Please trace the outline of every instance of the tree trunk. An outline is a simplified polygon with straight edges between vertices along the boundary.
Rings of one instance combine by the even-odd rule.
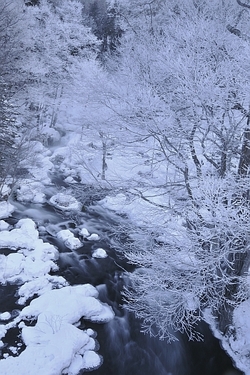
[[[246,127],[244,131],[243,137],[243,141],[240,159],[238,169],[238,175],[242,176],[246,176],[249,172],[250,162],[250,114],[248,114],[247,117],[247,123]]]
[[[108,167],[107,164],[106,160],[107,150],[107,142],[104,136],[103,132],[99,132],[99,134],[102,140],[102,172],[101,176],[102,180],[105,180],[106,178],[106,171]]]

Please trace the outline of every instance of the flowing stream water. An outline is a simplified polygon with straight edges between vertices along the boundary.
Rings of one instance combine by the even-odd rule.
[[[103,365],[90,373],[94,375],[238,375],[243,374],[234,368],[231,360],[221,348],[218,340],[214,338],[208,326],[204,322],[199,327],[204,336],[204,342],[190,342],[185,335],[178,335],[179,341],[169,344],[163,341],[144,335],[140,332],[140,322],[131,314],[122,308],[121,290],[124,283],[124,269],[130,269],[125,259],[120,257],[111,245],[110,236],[115,225],[115,219],[107,212],[92,210],[79,213],[76,217],[60,212],[46,203],[42,205],[14,203],[17,208],[12,217],[7,220],[14,225],[20,218],[29,217],[37,223],[41,238],[57,247],[61,253],[58,261],[60,270],[56,273],[61,275],[72,285],[77,284],[90,283],[98,288],[100,295],[100,300],[109,304],[115,312],[115,318],[108,323],[100,325],[88,322],[87,325],[97,331],[97,340],[100,345],[99,352],[103,358]],[[56,233],[62,229],[69,229],[77,234],[76,228],[79,222],[88,228],[90,232],[100,234],[100,241],[96,242],[85,240],[82,247],[76,250],[71,250],[65,247],[56,237]],[[16,286],[7,285],[0,288],[1,307],[3,311],[14,310],[13,300]],[[108,258],[94,259],[91,254],[98,247],[104,248],[108,254]]]

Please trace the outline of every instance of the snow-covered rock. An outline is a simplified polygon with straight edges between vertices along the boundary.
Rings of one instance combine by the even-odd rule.
[[[98,234],[94,233],[91,234],[91,235],[87,237],[87,240],[92,241],[99,241],[100,240],[100,236]]]
[[[27,348],[17,357],[10,356],[0,361],[0,371],[1,375],[55,375],[68,374],[73,375],[77,375],[82,368],[88,370],[98,367],[101,363],[101,359],[99,355],[93,351],[95,347],[95,341],[85,333],[69,323],[58,321],[57,317],[45,314],[41,314],[35,327],[28,327],[24,326],[22,330],[22,336]]]
[[[71,210],[81,210],[82,206],[83,205],[79,202],[72,196],[68,194],[60,193],[58,193],[50,198],[50,200],[49,200],[52,205],[62,210],[66,210],[64,211]]]
[[[5,321],[5,320],[9,320],[11,318],[11,314],[8,312],[3,312],[5,313],[0,313],[0,320]]]
[[[35,278],[43,276],[47,274],[52,270],[56,270],[57,266],[54,261],[58,259],[58,250],[53,245],[46,243],[41,239],[39,239],[39,235],[33,220],[28,218],[19,220],[14,229],[10,230],[4,230],[0,232],[0,247],[18,250],[18,252],[12,253],[6,256],[1,254],[0,257],[0,283],[13,282],[17,280],[24,282],[32,280]]]
[[[3,220],[0,220],[0,231],[5,230],[9,228],[9,224]]]
[[[106,258],[108,256],[105,250],[101,248],[97,248],[99,249],[94,250],[92,254],[92,257],[95,258]]]
[[[31,301],[30,305],[24,308],[21,313],[21,318],[36,317],[42,313],[48,313],[56,316],[61,322],[65,321],[72,324],[77,322],[82,317],[95,322],[106,322],[112,319],[114,316],[113,310],[108,305],[101,303],[98,299],[98,292],[96,288],[89,284],[83,284],[85,285],[67,286],[60,289],[55,289],[50,291]]]
[[[79,235],[80,235],[84,237],[85,238],[89,237],[90,235],[90,234],[87,228],[84,227],[80,230]]]
[[[82,242],[77,238],[74,235],[70,230],[62,230],[57,233],[57,235],[58,239],[62,240],[66,246],[72,250],[80,248],[82,246]]]
[[[44,186],[41,182],[35,182],[31,180],[27,180],[22,180],[22,182],[16,192],[17,196],[17,200],[21,202],[23,202],[44,203],[46,199],[44,192],[43,194]]]
[[[15,207],[8,202],[4,201],[2,202],[0,202],[0,219],[8,218],[13,213],[15,209]]]

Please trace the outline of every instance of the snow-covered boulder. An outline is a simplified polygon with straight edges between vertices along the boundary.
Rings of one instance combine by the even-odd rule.
[[[72,250],[80,248],[82,246],[82,242],[77,238],[74,235],[70,230],[62,230],[57,233],[57,238],[63,241],[65,245],[66,246]]]
[[[108,256],[105,250],[101,248],[97,248],[97,249],[93,251],[92,256],[94,258],[106,258]]]
[[[15,209],[15,207],[8,202],[6,201],[2,201],[4,202],[0,202],[0,219],[8,218],[13,213]]]
[[[82,206],[83,205],[79,202],[72,196],[68,194],[60,193],[58,193],[50,198],[50,203],[57,208],[67,211],[76,210],[81,210]]]

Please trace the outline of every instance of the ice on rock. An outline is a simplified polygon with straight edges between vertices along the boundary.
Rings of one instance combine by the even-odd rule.
[[[100,358],[97,354],[96,352],[92,351],[86,351],[86,352],[83,358],[83,367],[89,370],[93,369],[99,366],[100,364]]]
[[[78,182],[71,176],[69,176],[63,180],[66,182],[69,183],[73,184]]]
[[[83,331],[76,327],[81,318],[100,323],[107,322],[115,316],[111,307],[99,301],[97,288],[89,284],[70,286],[62,276],[50,276],[49,271],[59,269],[55,262],[59,255],[58,250],[52,245],[39,238],[39,233],[33,220],[27,218],[19,220],[13,229],[9,229],[5,222],[1,220],[0,241],[0,246],[11,249],[9,255],[0,254],[0,283],[13,282],[17,281],[20,286],[18,290],[19,304],[25,304],[30,297],[39,296],[20,311],[17,316],[3,311],[0,315],[0,347],[4,345],[2,339],[10,329],[18,326],[22,333],[22,338],[26,347],[20,355],[18,346],[10,348],[10,352],[0,360],[0,375],[60,375],[64,374],[71,375],[77,375],[82,370],[93,370],[101,365],[102,359],[96,352],[95,332],[91,330]],[[57,237],[72,249],[83,245],[70,230],[64,230],[57,233]],[[34,326],[26,325],[26,321],[32,318],[38,319]],[[99,239],[98,235],[92,233],[92,240]],[[100,255],[104,255],[105,250],[97,249]],[[82,235],[90,234],[82,231]]]
[[[86,331],[87,334],[91,337],[95,337],[96,336],[96,332],[92,329],[88,328]]]
[[[35,223],[30,219],[22,219],[16,224],[16,228],[10,231],[5,230],[1,232],[0,233],[0,247],[7,247],[16,249],[17,248],[22,248],[33,249],[36,241],[38,240],[38,232],[35,228]]]
[[[0,339],[4,337],[6,335],[7,329],[5,325],[1,324],[0,325]]]

